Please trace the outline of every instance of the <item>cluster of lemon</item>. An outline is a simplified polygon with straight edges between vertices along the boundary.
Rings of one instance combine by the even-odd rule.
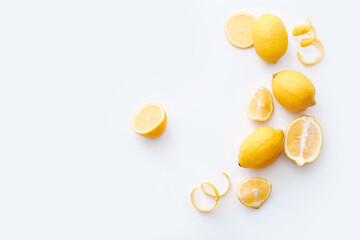
[[[229,17],[225,24],[225,33],[229,41],[235,46],[241,48],[247,48],[254,46],[257,53],[263,60],[274,64],[286,53],[288,44],[288,35],[285,26],[279,17],[269,14],[263,14],[258,20],[251,14],[240,12]],[[298,59],[304,64],[309,65],[314,64],[320,61],[324,55],[324,48],[321,42],[316,37],[316,31],[309,18],[306,18],[306,24],[295,26],[292,32],[294,36],[302,36],[308,34],[312,37],[305,37],[301,39],[300,46],[304,48],[312,45],[317,48],[317,56],[313,59],[308,59],[299,52],[297,52]]]
[[[260,169],[268,166],[274,162],[284,150],[287,156],[299,166],[315,161],[319,156],[322,145],[322,131],[320,126],[313,116],[303,115],[290,122],[284,134],[283,130],[271,128],[267,126],[258,128],[243,141],[239,149],[238,162],[241,167],[246,168]],[[225,23],[225,32],[227,37],[232,44],[241,48],[247,48],[253,45],[258,55],[264,60],[275,64],[287,51],[288,38],[285,26],[279,18],[270,14],[264,14],[257,21],[252,15],[245,13],[239,13],[231,16]],[[277,101],[286,109],[292,112],[301,112],[316,104],[315,97],[315,88],[312,82],[304,75],[296,71],[286,70],[273,75],[272,82],[272,92]],[[157,103],[150,103],[141,108],[133,119],[133,130],[140,135],[151,138],[159,137],[166,130],[167,116],[163,107]],[[270,182],[261,178],[254,177],[243,180],[237,187],[237,195],[241,203],[248,207],[258,208],[267,200],[271,193],[272,186]],[[267,88],[261,87],[253,96],[248,106],[248,117],[255,121],[267,121],[271,116],[274,109],[273,96]],[[220,194],[215,186],[209,182],[202,183],[201,188],[204,193],[216,199],[215,204],[209,209],[200,208],[195,202],[193,195],[197,188],[191,192],[191,201],[196,209],[206,212],[213,210],[216,206],[220,197],[226,194],[230,188],[231,184],[229,176],[223,172],[228,181],[228,187],[226,191]],[[296,26],[293,30],[293,36],[299,36],[312,32],[312,36],[308,38],[303,38],[300,43],[303,48],[312,44],[322,44],[316,38],[316,32],[309,18],[306,25]],[[304,60],[298,52],[299,59],[307,65],[317,62],[322,58],[311,61]]]

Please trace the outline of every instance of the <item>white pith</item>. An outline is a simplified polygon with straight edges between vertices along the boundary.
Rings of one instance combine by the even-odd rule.
[[[255,17],[251,15],[246,13],[241,12],[239,13],[233,14],[233,15],[229,17],[227,21],[225,23],[225,32],[228,39],[232,44],[241,48],[245,48],[249,47],[253,45],[253,43],[246,45],[241,45],[234,42],[231,38],[228,32],[228,30],[227,26],[230,21],[235,17],[241,15],[249,16],[250,17],[256,21]],[[239,30],[242,32],[245,32],[245,29],[243,28]]]
[[[258,193],[258,189],[253,189],[253,190],[255,197],[255,201],[251,204],[246,204],[243,199],[241,195],[240,194],[240,190],[243,184],[254,179],[255,178],[249,178],[240,183],[237,188],[237,194],[240,201],[245,205],[249,207],[258,207],[263,203],[266,201],[269,196],[271,192],[271,183],[268,181],[264,179],[262,180],[268,184],[269,188],[266,199],[260,201],[256,201]]]
[[[271,102],[270,106],[271,108],[268,115],[264,117],[259,117],[260,108],[267,106],[260,100],[259,100],[257,104],[258,108],[257,107],[257,112],[256,116],[253,116],[250,111],[250,109],[248,106],[248,113],[249,117],[253,120],[267,120],[271,115],[273,111],[273,105]],[[257,90],[257,91],[261,91],[265,92],[265,93],[270,95],[272,99],[271,92],[270,94],[266,88],[262,87]],[[256,95],[257,92],[256,91],[254,95]]]
[[[320,127],[318,123],[311,117],[307,116],[304,116],[297,119],[290,124],[287,129],[285,135],[285,150],[286,154],[300,166],[302,166],[307,163],[309,163],[315,160],[318,156],[321,149],[322,141],[322,132]],[[297,158],[289,153],[287,146],[287,140],[288,132],[292,125],[299,121],[304,121],[303,132],[300,139],[301,139],[300,146],[300,154]],[[311,123],[312,124],[318,129],[318,130],[320,134],[320,139],[318,148],[316,152],[314,152],[312,156],[306,159],[303,158],[303,154],[305,146],[307,129]]]

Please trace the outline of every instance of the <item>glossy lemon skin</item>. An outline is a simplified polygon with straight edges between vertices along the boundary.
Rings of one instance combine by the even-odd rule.
[[[279,17],[269,14],[264,14],[257,20],[253,26],[252,35],[254,46],[256,51],[260,58],[266,61],[274,64],[286,53],[288,45],[288,35],[285,26]]]
[[[286,109],[292,112],[301,112],[312,106],[316,104],[315,97],[315,88],[312,82],[304,75],[296,71],[288,70],[277,73],[273,76],[272,83],[272,88],[273,94],[277,101]]]
[[[244,168],[249,168],[258,169],[266,167],[272,164],[280,155],[284,147],[284,132],[279,129],[274,129],[270,127],[260,127],[247,137],[243,142],[240,147],[238,158],[239,165]]]

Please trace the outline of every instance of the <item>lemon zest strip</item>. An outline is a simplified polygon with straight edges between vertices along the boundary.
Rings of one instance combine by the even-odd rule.
[[[219,193],[219,197],[221,197],[225,195],[229,190],[231,186],[231,182],[229,177],[227,173],[223,172],[220,172],[224,175],[225,175],[228,181],[228,187],[224,193],[220,194]],[[209,185],[206,183],[202,183],[201,186],[201,188],[205,194],[210,195],[208,196],[216,197],[216,195],[207,191],[205,187],[204,189],[204,185]]]
[[[215,186],[212,183],[206,182],[204,183],[202,183],[209,186],[214,191],[216,200],[215,204],[209,209],[202,209],[198,207],[194,201],[193,193],[198,189],[198,187],[194,188],[191,193],[191,201],[194,207],[198,210],[202,212],[209,212],[213,210],[217,205],[219,199],[219,195],[218,191]]]

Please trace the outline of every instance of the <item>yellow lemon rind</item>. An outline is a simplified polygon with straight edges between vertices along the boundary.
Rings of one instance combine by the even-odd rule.
[[[220,196],[219,195],[218,191],[215,186],[212,183],[206,182],[202,184],[204,184],[208,185],[213,190],[215,194],[215,198],[216,202],[214,204],[210,209],[202,209],[196,205],[195,201],[194,200],[193,194],[198,188],[199,187],[194,188],[191,193],[190,195],[191,197],[191,201],[194,207],[198,210],[202,212],[208,212],[212,211],[216,207]]]
[[[256,209],[260,208],[262,205],[262,204],[266,202],[270,196],[272,191],[272,186],[271,182],[265,179],[258,177],[252,177],[248,178],[239,183],[237,189],[237,196],[241,204],[242,204],[247,207],[250,207]],[[239,191],[241,187],[241,185],[247,181],[251,180],[254,179],[260,179],[269,184],[269,191],[266,198],[256,205],[249,205],[244,202],[243,201],[240,195]]]
[[[309,46],[314,43],[314,42],[316,39],[316,35],[317,33],[314,27],[312,25],[311,28],[310,32],[312,36],[313,37],[306,38],[302,38],[300,42],[301,47],[305,47]]]
[[[314,162],[319,156],[322,148],[323,140],[323,136],[322,129],[320,125],[317,121],[313,116],[304,114],[290,122],[285,132],[284,149],[285,153],[289,159],[295,162],[300,167],[305,165],[306,164]],[[287,147],[287,138],[288,132],[290,128],[295,122],[304,117],[311,117],[314,122],[316,126],[318,126],[319,129],[321,134],[320,135],[321,137],[319,149],[316,155],[317,156],[315,156],[309,160],[300,163],[300,160],[303,160],[303,158],[298,158],[293,156],[288,152]]]
[[[247,45],[241,45],[233,41],[229,35],[227,28],[228,23],[236,16],[241,15],[245,15],[251,17],[254,21],[255,23],[256,19],[253,15],[252,15],[248,13],[244,12],[240,12],[238,13],[232,14],[226,21],[224,26],[225,34],[228,40],[233,46],[244,49],[249,48],[253,46],[253,42]]]
[[[318,56],[313,60],[307,60],[302,56],[300,52],[297,52],[297,56],[298,58],[303,64],[308,65],[316,64],[318,62],[323,58],[324,54],[324,48],[320,40],[316,39],[315,40],[312,44],[317,47],[318,51]]]
[[[221,197],[225,195],[229,190],[231,186],[231,182],[229,177],[227,173],[223,172],[220,172],[226,177],[228,181],[228,186],[225,192],[221,194],[219,194],[219,197]],[[205,194],[210,195],[208,196],[216,197],[216,195],[212,193],[208,192],[204,186],[205,185],[209,185],[206,183],[202,183],[201,186],[201,188]]]

